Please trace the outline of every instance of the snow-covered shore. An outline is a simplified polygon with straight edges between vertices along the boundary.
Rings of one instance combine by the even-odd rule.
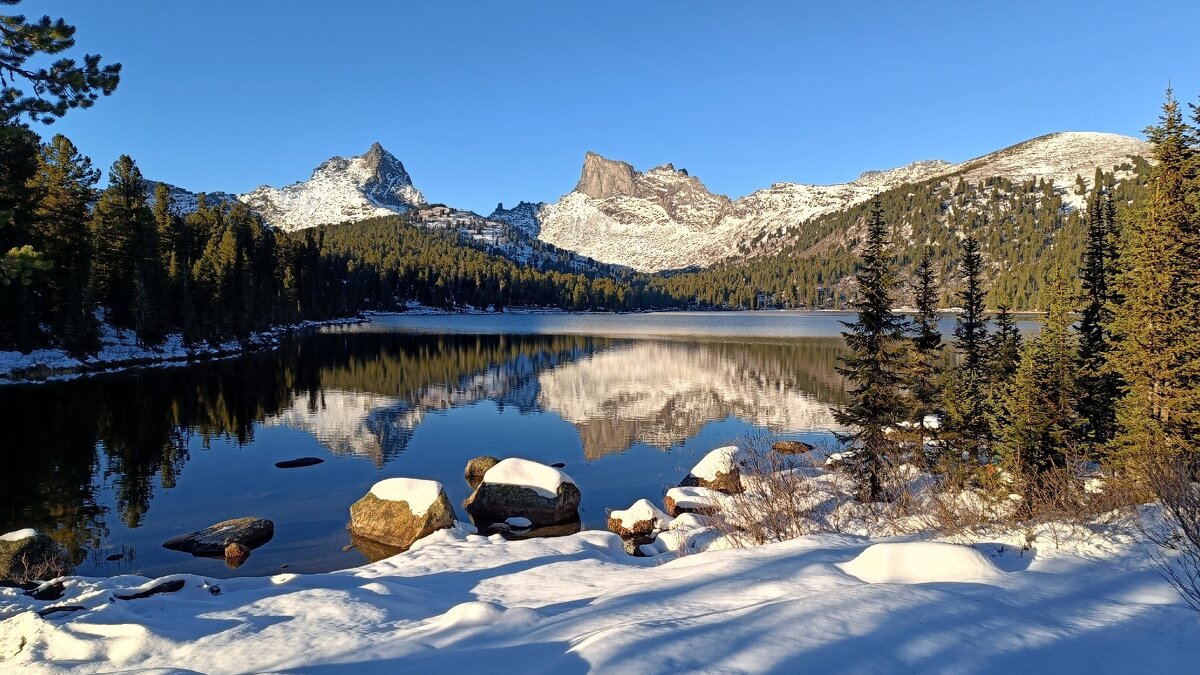
[[[185,345],[181,335],[175,334],[169,336],[160,346],[140,346],[134,331],[101,324],[101,346],[97,353],[81,359],[72,356],[62,349],[41,349],[30,352],[0,351],[0,384],[39,382],[66,379],[82,375],[115,371],[151,365],[169,365],[229,356],[276,346],[280,337],[293,332],[323,326],[363,323],[367,318],[342,318],[318,321],[306,321],[276,327],[266,331],[254,333],[245,341],[231,340],[216,344]]]
[[[331,573],[217,580],[194,576],[87,578],[68,577],[62,598],[39,602],[14,589],[0,589],[0,669],[24,672],[286,672],[443,672],[460,667],[471,672],[908,672],[1042,672],[1077,673],[1189,672],[1200,658],[1200,621],[1153,570],[1146,551],[1135,538],[1053,537],[1041,532],[1033,550],[1021,552],[1022,532],[975,545],[971,565],[937,564],[937,583],[909,583],[930,578],[929,568],[908,579],[904,567],[926,568],[929,548],[898,549],[906,555],[868,555],[845,567],[877,539],[826,533],[758,547],[644,558],[626,556],[618,536],[594,530],[559,538],[512,541],[475,535],[458,526],[421,540],[409,552],[363,567]],[[175,579],[185,582],[181,591],[132,600],[116,598]],[[853,575],[880,574],[882,564],[902,567],[886,571],[893,583],[869,583]],[[80,608],[46,614],[48,606]]]

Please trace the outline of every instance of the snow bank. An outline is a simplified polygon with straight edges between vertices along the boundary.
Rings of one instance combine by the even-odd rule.
[[[737,446],[725,446],[711,451],[698,463],[691,470],[691,475],[701,479],[712,481],[717,479],[718,474],[728,474],[736,467],[735,458],[740,451]]]
[[[624,528],[629,529],[636,523],[649,521],[654,529],[664,529],[671,520],[667,514],[656,507],[648,499],[639,499],[630,508],[622,510],[615,510],[609,513],[609,518],[618,521]]]
[[[933,542],[906,542],[902,543],[883,543],[872,545],[852,560],[836,565],[843,571],[867,583],[886,583],[913,584],[937,582],[966,582],[987,583],[994,582],[1001,574],[1000,570],[976,549],[963,545]]]
[[[375,483],[369,492],[379,499],[396,502],[403,501],[407,503],[412,514],[418,517],[423,516],[438,499],[443,490],[441,482],[430,480],[397,477],[386,479]]]
[[[576,484],[569,476],[558,469],[535,462],[518,458],[509,458],[501,461],[486,472],[483,478],[484,483],[525,487],[546,498],[554,498],[557,494],[559,486],[564,483]]]
[[[38,534],[36,529],[31,528],[25,528],[0,535],[0,541],[12,542],[19,541],[36,536]]]

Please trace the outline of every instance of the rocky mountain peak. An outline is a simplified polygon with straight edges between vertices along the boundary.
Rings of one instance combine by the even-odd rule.
[[[636,173],[632,165],[626,162],[608,159],[590,151],[586,153],[580,179],[574,191],[584,194],[595,199],[603,199],[616,195],[633,195],[635,191],[634,181]]]

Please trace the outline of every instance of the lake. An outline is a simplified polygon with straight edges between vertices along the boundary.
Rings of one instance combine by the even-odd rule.
[[[704,453],[721,445],[767,436],[819,443],[832,441],[832,408],[846,401],[837,366],[843,313],[774,312],[680,313],[642,314],[386,315],[357,326],[334,327],[285,339],[278,349],[220,361],[93,376],[64,382],[0,387],[5,432],[0,439],[0,532],[31,526],[51,534],[69,550],[81,575],[194,573],[221,576],[324,571],[365,563],[346,531],[349,506],[383,478],[401,475],[442,481],[462,520],[461,502],[471,493],[462,473],[468,458],[483,454],[563,463],[582,491],[581,517],[584,528],[604,528],[607,509],[624,508],[642,496],[658,503]],[[171,537],[242,515],[274,520],[276,536],[234,572],[215,559],[197,558],[160,547]],[[276,461],[316,455],[326,462],[302,469],[276,469]]]

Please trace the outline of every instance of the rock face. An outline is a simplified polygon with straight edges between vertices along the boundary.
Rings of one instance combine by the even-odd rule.
[[[788,440],[778,441],[772,444],[771,449],[774,453],[787,455],[804,454],[809,453],[814,449],[812,445],[801,441]]]
[[[464,470],[464,477],[468,483],[473,488],[478,487],[487,471],[499,463],[500,460],[494,457],[485,455],[473,458],[469,460]]]
[[[350,507],[351,518],[349,528],[352,535],[374,541],[392,547],[407,549],[416,541],[438,530],[452,527],[455,516],[453,508],[441,484],[434,481],[411,479],[389,479],[376,484],[370,492]]]
[[[580,178],[574,190],[595,199],[603,199],[618,195],[635,196],[635,170],[628,162],[608,159],[589,151],[585,156]]]
[[[740,472],[735,458],[740,449],[736,446],[726,446],[712,451],[703,458],[680,483],[678,487],[697,487],[706,488],[728,494],[737,494],[742,492]]]
[[[70,567],[66,555],[62,548],[47,535],[30,530],[21,530],[0,537],[0,581],[20,582],[51,579],[69,573]]]
[[[465,508],[477,522],[502,522],[514,517],[525,517],[535,528],[578,520],[578,508],[582,494],[569,476],[554,468],[526,460],[509,458],[488,469],[483,481],[465,503]]]
[[[226,549],[233,542],[252,550],[270,541],[274,533],[273,521],[251,517],[245,517],[220,522],[202,530],[170,539],[164,543],[163,547],[184,552],[203,557],[224,557]]]

